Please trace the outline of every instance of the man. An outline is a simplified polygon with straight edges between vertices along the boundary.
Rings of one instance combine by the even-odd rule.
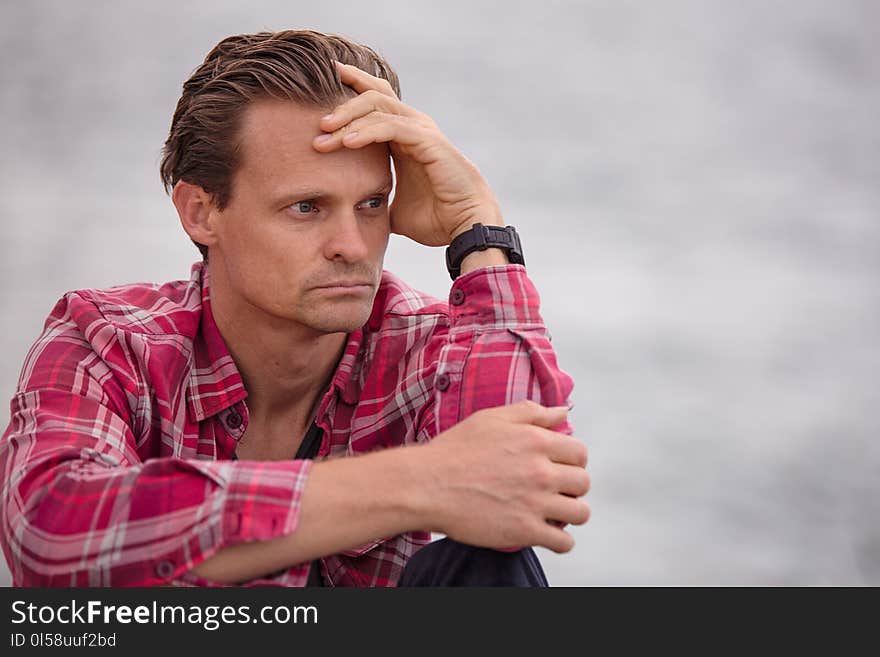
[[[430,118],[400,102],[396,74],[373,50],[341,38],[305,30],[228,37],[216,46],[182,88],[160,169],[184,228],[203,254],[189,281],[70,292],[57,303],[24,364],[0,450],[3,549],[16,585],[301,585],[546,584],[530,545],[565,552],[574,544],[563,526],[588,520],[586,450],[571,434],[566,420],[572,380],[558,368],[513,231],[506,229],[493,193],[475,166],[453,147]],[[446,246],[453,281],[449,305],[414,290],[382,267],[390,231],[431,247]],[[432,530],[449,536],[412,556],[429,542]],[[390,207],[392,157],[397,181]]]

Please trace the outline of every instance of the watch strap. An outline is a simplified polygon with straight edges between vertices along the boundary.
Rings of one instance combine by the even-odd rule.
[[[475,251],[481,251],[491,248],[500,248],[506,251],[511,264],[525,264],[520,239],[514,227],[486,226],[480,223],[475,223],[471,229],[456,237],[446,249],[446,264],[453,281],[460,275],[461,264],[465,257]]]

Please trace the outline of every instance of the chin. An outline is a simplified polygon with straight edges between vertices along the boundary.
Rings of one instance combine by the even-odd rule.
[[[328,321],[323,323],[309,323],[310,328],[317,332],[324,334],[346,333],[350,333],[362,327],[366,322],[356,323],[358,322],[347,322],[343,323],[337,322],[333,323]]]
[[[357,311],[343,311],[304,318],[303,323],[315,330],[326,334],[344,332],[349,333],[358,329],[365,325],[369,319],[371,308],[366,308],[365,310],[361,309]]]

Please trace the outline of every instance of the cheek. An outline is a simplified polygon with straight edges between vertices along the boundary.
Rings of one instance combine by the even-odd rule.
[[[236,253],[236,260],[247,261],[250,266],[258,268],[275,267],[288,260],[290,255],[302,251],[298,246],[302,238],[289,225],[273,217],[255,217],[254,218],[241,220],[229,226],[223,237],[228,251]]]
[[[390,218],[387,213],[383,218],[376,219],[375,223],[370,227],[371,244],[384,252],[389,240],[390,234]]]
[[[267,232],[253,232],[243,231],[236,243],[229,245],[224,255],[231,276],[235,277],[250,296],[258,296],[264,298],[276,298],[282,296],[288,301],[299,293],[300,285],[307,272],[310,255],[296,240],[291,240],[289,236]]]

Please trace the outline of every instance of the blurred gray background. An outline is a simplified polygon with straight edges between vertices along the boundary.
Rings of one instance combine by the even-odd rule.
[[[303,27],[341,33],[373,46],[390,60],[400,75],[404,101],[431,115],[492,183],[508,222],[519,228],[561,364],[575,379],[573,423],[591,451],[593,519],[572,531],[578,545],[565,556],[538,550],[554,585],[880,585],[880,348],[880,3],[867,1],[713,2],[310,2],[268,2],[1,2],[0,7],[0,308],[0,425],[9,422],[8,406],[24,356],[57,298],[70,289],[185,278],[197,256],[160,185],[157,164],[181,85],[218,39],[233,33]],[[445,298],[450,287],[441,252],[393,238],[385,265],[423,290]]]

